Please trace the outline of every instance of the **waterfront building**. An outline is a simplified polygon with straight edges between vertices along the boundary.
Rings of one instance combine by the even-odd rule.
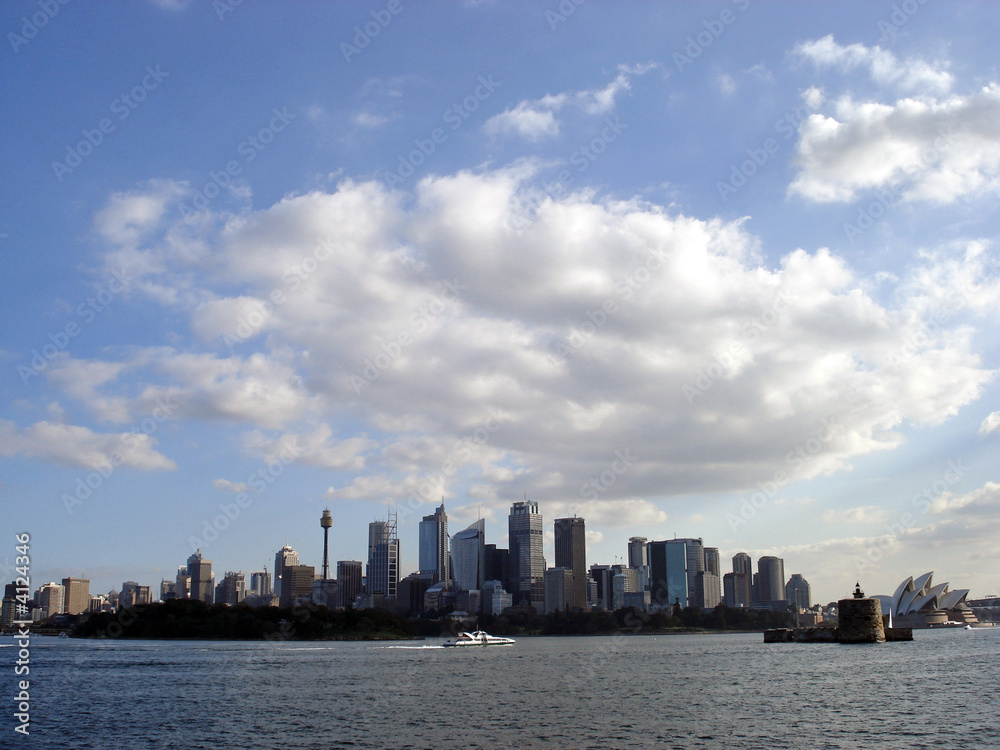
[[[296,602],[310,601],[313,589],[313,583],[316,579],[314,566],[300,565],[285,565],[283,572],[282,593],[280,599],[280,607],[292,607]]]
[[[498,615],[502,614],[504,610],[512,605],[512,595],[504,589],[501,580],[492,579],[484,582],[482,592],[482,604],[483,612]]]
[[[336,579],[322,578],[313,581],[312,585],[311,600],[314,604],[332,609],[336,607],[339,599],[339,585]]]
[[[802,610],[809,609],[811,605],[811,597],[810,586],[807,580],[799,572],[791,575],[785,586],[785,599],[793,605],[798,610]]]
[[[711,610],[718,606],[721,602],[720,581],[717,575],[708,571],[700,571],[695,574],[695,591],[694,606],[697,606],[704,610]]]
[[[150,587],[141,585],[134,581],[123,582],[121,593],[109,592],[108,599],[109,602],[113,607],[122,608],[148,604],[152,602]]]
[[[216,603],[226,604],[233,606],[243,601],[247,595],[245,575],[241,572],[227,571],[223,579],[216,588],[216,595],[215,599]]]
[[[573,570],[563,567],[554,567],[546,570],[544,574],[544,587],[545,591],[544,614],[559,612],[575,607],[574,600],[576,590],[575,574]]]
[[[299,565],[299,556],[297,552],[286,543],[287,544],[275,554],[273,584],[273,594],[280,598],[283,572],[286,566],[295,566]]]
[[[494,544],[487,544],[485,547],[485,567],[484,576],[486,580],[493,580],[503,582],[509,581],[509,550],[504,548],[499,548]]]
[[[978,618],[967,602],[968,589],[958,589],[950,592],[948,583],[933,585],[933,572],[928,572],[916,578],[908,577],[901,582],[892,596],[878,595],[871,597],[880,601],[882,614],[890,616],[890,625],[894,627],[928,628],[951,622],[965,624],[972,624],[978,622]]]
[[[91,598],[89,588],[90,583],[89,579],[77,578],[70,577],[62,579],[62,584],[64,591],[64,612],[71,615],[77,615],[89,610]]]
[[[186,567],[182,566],[178,568],[175,580],[175,586],[174,593],[176,598],[181,598],[185,599],[190,598],[190,578]]]
[[[510,591],[516,605],[532,605],[541,610],[544,604],[543,518],[539,511],[537,502],[524,500],[513,503],[508,518],[510,553],[509,557]]]
[[[718,548],[710,547],[704,547],[704,570],[709,573],[713,574],[721,579],[722,574],[720,568],[720,557]]]
[[[753,593],[753,582],[754,576],[751,557],[746,552],[740,552],[732,557],[732,573],[743,578],[734,578],[734,584],[736,588],[734,592],[734,601],[738,603],[732,606],[740,606],[749,607],[754,600]]]
[[[44,609],[47,617],[65,612],[65,599],[64,601],[65,590],[64,586],[55,582],[49,582],[40,586],[35,595],[35,603],[40,607]]]
[[[463,530],[453,535],[451,541],[451,561],[454,587],[456,591],[479,591],[485,579],[485,519],[479,519]]]
[[[165,601],[174,598],[176,595],[176,582],[165,579],[161,579],[160,592],[160,601]]]
[[[272,586],[270,573],[265,569],[260,571],[252,572],[250,576],[250,589],[249,593],[258,597],[267,597],[273,595]]]
[[[748,576],[744,573],[726,573],[723,577],[723,584],[724,594],[723,601],[727,607],[740,608],[748,608],[750,605],[750,586],[748,582]]]
[[[654,608],[671,609],[675,606],[685,607],[696,604],[696,574],[704,570],[704,549],[701,539],[683,538],[663,541],[654,541],[649,544],[651,604]]]
[[[197,599],[209,604],[214,603],[214,589],[215,585],[211,561],[203,559],[200,548],[187,559],[187,572],[190,578],[190,598]]]
[[[431,515],[424,516],[418,526],[419,536],[418,542],[419,564],[419,573],[432,575],[433,583],[449,580],[450,575],[448,519],[443,502]]]
[[[362,592],[362,572],[363,566],[361,561],[347,561],[343,560],[337,562],[337,579],[339,587],[339,606],[346,608],[353,608],[355,600]]]
[[[756,603],[764,607],[774,609],[785,608],[780,604],[785,601],[785,583],[783,559],[772,556],[764,556],[758,559],[757,599]]]
[[[378,606],[394,610],[399,578],[399,562],[400,548],[396,530],[396,516],[390,512],[387,521],[374,521],[369,524],[368,560],[366,578],[367,593],[372,606]]]
[[[564,568],[573,572],[573,579],[568,604],[571,609],[584,610],[587,605],[586,577],[587,573],[586,558],[585,519],[573,516],[569,518],[554,519],[554,536],[555,568]],[[546,596],[546,610],[548,610],[548,596]]]
[[[426,591],[434,584],[433,573],[414,572],[407,576],[400,581],[397,588],[397,613],[405,617],[414,617],[422,615],[425,610]]]
[[[638,592],[638,571],[634,568],[618,565],[612,566],[610,611],[617,611],[626,606],[626,595]]]
[[[610,565],[593,564],[589,570],[590,577],[596,584],[596,594],[591,603],[598,609],[605,611],[611,611],[612,603],[612,583],[615,573]]]

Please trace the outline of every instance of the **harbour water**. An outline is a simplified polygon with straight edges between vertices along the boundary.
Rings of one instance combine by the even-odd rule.
[[[31,645],[32,726],[29,741],[5,728],[2,747],[146,750],[158,749],[499,748],[884,748],[1000,747],[998,676],[1000,672],[1000,628],[975,630],[917,631],[914,642],[855,646],[828,644],[763,644],[761,634],[521,638],[512,648],[444,649],[440,641],[332,643],[328,642],[241,643],[237,642],[92,641],[35,637]]]

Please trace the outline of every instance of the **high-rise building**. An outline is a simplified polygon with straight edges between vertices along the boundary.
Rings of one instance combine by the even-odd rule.
[[[165,579],[161,579],[160,592],[160,601],[166,601],[169,599],[175,598],[176,594],[176,582]]]
[[[720,568],[720,557],[718,548],[710,547],[704,547],[704,570],[709,573],[713,574],[721,579],[722,574]]]
[[[419,565],[419,573],[424,574],[431,574],[434,583],[445,581],[450,578],[448,520],[443,501],[433,514],[424,516],[418,526],[419,536],[418,543]]]
[[[189,574],[186,567],[180,566],[176,575],[174,594],[177,599],[185,599],[190,598],[191,587]]]
[[[89,579],[75,578],[70,577],[62,579],[62,584],[64,591],[64,606],[66,614],[75,615],[88,611],[90,604]]]
[[[644,537],[630,537],[628,545],[628,565],[633,568],[640,569],[649,565],[648,544],[648,540]]]
[[[483,612],[495,615],[501,615],[505,609],[512,605],[512,599],[510,594],[504,589],[501,580],[491,579],[484,582],[482,593],[482,606]]]
[[[748,608],[750,605],[750,587],[748,583],[746,574],[742,573],[726,573],[723,577],[723,584],[724,592],[723,601],[726,606],[736,608]]]
[[[315,579],[315,566],[297,565],[286,565],[283,572],[282,594],[280,598],[280,607],[292,607],[297,601],[310,601],[313,589],[313,583]]]
[[[149,586],[143,586],[133,581],[127,581],[123,583],[121,591],[116,598],[109,594],[108,598],[112,605],[121,608],[143,605],[151,603],[151,592]]]
[[[190,598],[198,599],[208,604],[214,603],[214,589],[215,585],[211,561],[202,558],[201,550],[199,549],[187,559],[187,572],[190,577]]]
[[[749,607],[754,601],[753,582],[754,576],[751,557],[746,552],[740,552],[732,557],[732,572],[737,576],[734,580],[735,591],[734,596],[735,606]]]
[[[547,614],[564,611],[575,606],[572,601],[575,596],[575,572],[565,567],[554,567],[546,570],[544,574],[544,588],[545,592],[544,607],[544,613]]]
[[[774,556],[764,556],[758,559],[758,603],[764,603],[777,602],[785,600],[785,579],[782,559]]]
[[[485,547],[485,580],[501,581],[501,586],[506,585],[510,578],[509,573],[509,549],[499,548],[494,544],[487,544]]]
[[[275,596],[281,597],[281,584],[283,572],[285,566],[295,566],[299,564],[299,557],[297,552],[287,544],[275,554],[273,585],[273,592]]]
[[[216,603],[221,603],[233,606],[243,601],[247,596],[245,575],[241,572],[226,571],[223,579],[216,588],[216,595],[215,599]]]
[[[651,602],[652,608],[671,609],[676,606],[683,608],[694,604],[695,587],[695,575],[703,569],[704,559],[701,539],[675,539],[649,542]]]
[[[592,602],[593,605],[599,609],[606,611],[612,611],[612,607],[613,579],[615,572],[610,565],[605,565],[595,564],[590,567],[589,576],[592,581],[596,582],[596,595]]]
[[[480,590],[485,579],[485,519],[479,519],[465,529],[454,534],[451,539],[451,561],[454,579],[454,586],[456,591],[463,591]]]
[[[638,569],[620,565],[615,565],[611,567],[614,574],[611,580],[611,611],[617,611],[626,606],[626,595],[638,593]]]
[[[368,566],[366,576],[367,593],[373,606],[383,602],[392,607],[396,596],[399,577],[399,542],[396,532],[396,514],[389,514],[388,520],[371,522],[369,526]]]
[[[352,608],[356,599],[362,592],[362,561],[337,561],[337,572],[339,607]]]
[[[63,613],[65,606],[64,600],[65,590],[61,584],[54,582],[49,582],[41,586],[35,594],[35,601],[38,606],[44,609],[45,617],[50,617],[54,615]]]
[[[266,597],[272,594],[271,576],[267,569],[251,573],[250,584],[250,594],[260,597]]]
[[[515,605],[528,604],[541,610],[544,606],[543,516],[539,513],[537,502],[524,500],[513,503],[508,519],[509,537],[509,559],[510,591]]]
[[[569,608],[583,610],[587,607],[586,574],[586,560],[585,522],[583,518],[573,517],[554,520],[554,536],[555,568],[564,568],[572,571],[573,576],[571,593],[569,597]]]
[[[695,587],[694,606],[697,606],[704,610],[711,610],[718,606],[721,602],[720,580],[718,576],[706,570],[696,572],[695,577]]]
[[[808,609],[811,605],[811,597],[810,586],[807,580],[799,572],[791,575],[785,587],[785,599],[793,605],[800,609]]]

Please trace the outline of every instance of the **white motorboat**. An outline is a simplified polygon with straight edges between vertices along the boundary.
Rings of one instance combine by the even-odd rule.
[[[503,637],[498,637],[490,635],[484,631],[478,630],[472,633],[466,632],[461,632],[456,638],[446,641],[443,645],[447,647],[489,646],[512,645],[515,643],[514,639]]]

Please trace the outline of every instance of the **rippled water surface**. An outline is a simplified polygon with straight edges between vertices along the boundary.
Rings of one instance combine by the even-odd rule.
[[[399,643],[280,643],[87,641],[34,637],[31,656],[32,730],[30,743],[11,733],[8,716],[0,747],[194,750],[200,748],[661,748],[999,748],[1000,627],[988,630],[917,632],[915,642],[877,645],[763,644],[759,634],[614,637],[522,638],[511,648],[443,649],[438,641]],[[12,670],[0,649],[8,694]]]

